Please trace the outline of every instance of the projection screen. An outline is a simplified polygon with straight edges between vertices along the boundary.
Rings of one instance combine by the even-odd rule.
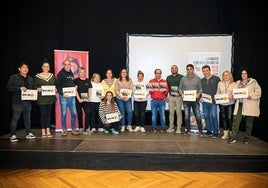
[[[166,79],[167,76],[171,74],[170,68],[174,64],[178,66],[180,74],[185,75],[186,73],[186,65],[190,63],[195,66],[195,73],[201,77],[203,77],[201,67],[206,64],[210,65],[213,74],[220,76],[224,70],[228,70],[232,71],[233,57],[233,35],[159,35],[151,34],[153,35],[137,34],[127,34],[127,60],[126,64],[129,72],[129,76],[135,81],[137,80],[137,72],[140,70],[144,72],[145,78],[144,77],[145,82],[149,82],[149,80],[154,78],[154,70],[159,67],[162,71],[162,78]],[[148,100],[147,110],[150,110],[150,96]]]

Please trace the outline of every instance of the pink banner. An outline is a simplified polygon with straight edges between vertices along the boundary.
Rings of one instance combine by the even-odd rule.
[[[73,73],[75,78],[79,77],[78,76],[78,71],[79,67],[83,67],[86,69],[87,73],[87,78],[89,74],[89,52],[85,51],[79,51],[59,50],[54,50],[54,66],[55,74],[57,77],[57,73],[63,68],[63,64],[64,60],[68,59],[71,63],[71,69]],[[62,131],[61,118],[61,110],[58,93],[57,96],[57,101],[55,104],[55,114],[56,132]],[[71,130],[71,116],[69,110],[67,112],[66,122],[68,131],[69,130]],[[77,120],[76,125],[78,128],[78,122]]]

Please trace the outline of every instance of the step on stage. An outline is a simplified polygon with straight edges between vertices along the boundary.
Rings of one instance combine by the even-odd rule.
[[[236,144],[228,144],[227,140],[217,139],[210,137],[199,138],[198,134],[192,134],[188,137],[183,136],[183,134],[157,132],[153,133],[149,132],[143,133],[125,132],[118,135],[99,133],[73,135],[69,132],[68,137],[62,137],[60,133],[55,133],[53,138],[41,138],[41,130],[37,129],[31,130],[38,138],[31,140],[25,139],[25,129],[17,131],[18,142],[12,143],[9,140],[9,133],[0,137],[0,159],[1,163],[0,168],[6,169],[17,168],[49,169],[66,168],[100,170],[154,170],[177,171],[197,171],[226,172],[268,172],[268,143],[253,136],[248,144],[242,144],[242,133],[240,133]],[[150,126],[145,126],[146,130],[150,130]]]

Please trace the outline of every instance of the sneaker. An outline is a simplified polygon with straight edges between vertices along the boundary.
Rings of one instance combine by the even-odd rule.
[[[190,136],[191,135],[189,131],[185,131],[184,134],[184,136]]]
[[[231,144],[236,143],[236,139],[233,139],[233,138],[229,140],[228,143]]]
[[[37,137],[32,134],[33,133],[28,133],[28,135],[26,135],[27,140],[28,139],[33,139]]]
[[[128,124],[127,129],[129,132],[133,132],[132,127],[133,126],[129,125]]]
[[[140,126],[136,126],[134,130],[132,131],[137,132],[141,130],[141,127]]]
[[[201,131],[200,130],[199,135],[200,138],[204,137],[204,135],[203,131]]]
[[[143,133],[147,132],[146,131],[144,127],[141,127],[141,132]]]
[[[109,131],[105,129],[103,132],[106,134],[110,133],[109,132]]]
[[[248,138],[244,138],[243,142],[244,144],[248,144],[249,143],[249,139]]]
[[[161,130],[161,132],[165,132],[166,130],[166,128],[162,127]]]
[[[212,132],[208,131],[205,133],[206,138],[207,137],[209,137],[213,135]]]
[[[166,132],[170,133],[175,131],[174,128],[170,127],[169,127]]]
[[[67,136],[68,134],[68,133],[65,129],[62,133],[62,136]]]
[[[157,132],[157,129],[156,128],[151,128],[151,132],[155,132],[153,133]]]
[[[79,131],[80,134],[83,134],[84,130],[83,128],[80,128]]]
[[[213,133],[212,136],[213,138],[217,139],[218,138],[218,134],[217,133]]]
[[[91,131],[92,132],[97,132],[96,128],[92,128]]]
[[[178,134],[182,133],[181,130],[181,128],[177,128],[176,132],[174,132]]]
[[[79,135],[80,134],[78,130],[72,130],[71,133],[73,135]]]
[[[113,134],[119,134],[119,132],[113,128],[111,130]]]
[[[83,134],[90,134],[91,133],[90,129],[85,129],[87,130],[83,131]]]
[[[103,132],[105,130],[102,128],[98,128],[98,132]]]
[[[18,140],[16,136],[17,135],[13,135],[10,137],[10,141],[13,142],[18,142]]]
[[[121,126],[121,132],[125,132],[125,126]]]

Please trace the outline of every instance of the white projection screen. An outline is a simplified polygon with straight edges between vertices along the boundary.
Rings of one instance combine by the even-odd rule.
[[[170,68],[174,64],[178,66],[180,74],[185,75],[186,73],[186,65],[190,63],[195,66],[195,73],[202,78],[203,76],[201,69],[203,65],[207,64],[211,67],[212,73],[221,77],[223,71],[232,69],[233,57],[233,35],[163,35],[127,34],[127,67],[129,72],[129,76],[135,81],[137,80],[137,72],[140,70],[144,72],[145,78],[145,82],[149,82],[150,79],[154,78],[154,70],[158,68],[162,69],[162,78],[166,79],[167,76],[171,74]],[[150,99],[149,97],[147,108],[147,110],[150,110]]]

